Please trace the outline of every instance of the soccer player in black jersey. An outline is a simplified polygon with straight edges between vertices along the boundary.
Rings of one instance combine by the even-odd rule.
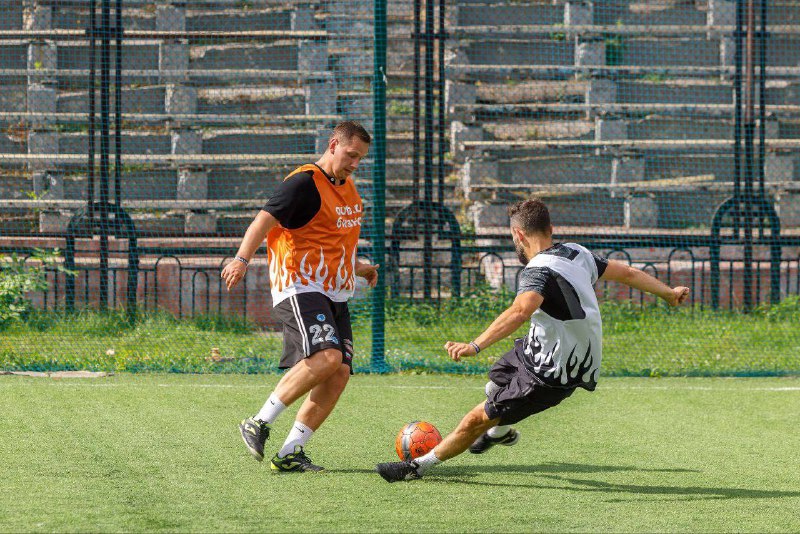
[[[469,343],[447,341],[445,348],[452,359],[456,360],[473,355],[508,336],[530,319],[530,328],[526,338],[515,340],[514,347],[492,366],[486,388],[486,399],[466,414],[456,429],[429,453],[412,461],[377,464],[376,470],[388,482],[420,478],[428,469],[469,449],[472,454],[482,454],[495,445],[515,445],[521,434],[510,425],[557,405],[579,388],[593,391],[597,384],[602,354],[602,323],[594,286],[599,279],[615,281],[658,296],[674,307],[683,303],[689,294],[689,288],[668,286],[643,271],[620,262],[603,258],[574,243],[553,243],[549,211],[541,200],[525,200],[509,208],[512,237],[518,257],[525,267],[521,273],[517,295],[513,303],[479,336]]]

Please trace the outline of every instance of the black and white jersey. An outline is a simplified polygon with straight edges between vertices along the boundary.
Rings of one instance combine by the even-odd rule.
[[[605,270],[608,262],[580,245],[573,243],[557,244],[539,253],[530,260],[520,275],[518,294],[532,290],[543,296],[543,303],[532,316],[530,330],[523,343],[522,363],[534,378],[546,386],[564,388],[582,387],[589,390],[595,390],[602,354],[602,323],[594,285]]]

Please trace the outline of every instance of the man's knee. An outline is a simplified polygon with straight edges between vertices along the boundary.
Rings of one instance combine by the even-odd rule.
[[[462,422],[465,427],[469,429],[473,429],[484,426],[487,423],[488,419],[482,404],[477,406],[467,413]]]
[[[308,358],[312,359],[325,370],[326,373],[329,374],[337,372],[342,364],[342,353],[339,349],[328,348],[316,352]]]
[[[485,393],[488,399],[489,398],[496,392],[496,391],[500,389],[499,385],[490,380],[490,381],[486,383],[485,388]]]
[[[328,380],[334,386],[340,389],[344,389],[349,380],[350,376],[350,367],[346,364],[340,363],[339,367],[331,376]]]

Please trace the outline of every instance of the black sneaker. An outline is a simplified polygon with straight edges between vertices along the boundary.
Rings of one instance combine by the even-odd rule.
[[[251,418],[247,418],[240,423],[239,427],[242,438],[251,454],[259,461],[263,461],[264,457],[264,445],[269,436],[271,428],[269,424]]]
[[[419,464],[413,461],[403,461],[401,462],[395,462],[381,463],[376,465],[376,470],[386,481],[391,483],[397,481],[418,479],[422,476],[418,472]]]
[[[325,469],[321,466],[313,464],[311,460],[306,454],[302,446],[296,445],[293,453],[290,453],[283,457],[280,457],[276,454],[271,461],[271,468],[274,473],[295,472],[323,472]]]
[[[488,433],[485,433],[475,440],[469,448],[469,452],[473,454],[482,454],[491,448],[495,445],[499,445],[510,446],[514,445],[519,441],[520,433],[513,428],[512,428],[503,436],[495,438],[489,436]]]

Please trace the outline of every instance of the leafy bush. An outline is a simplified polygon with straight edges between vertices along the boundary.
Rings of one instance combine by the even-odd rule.
[[[46,291],[48,287],[46,276],[46,270],[58,272],[71,273],[59,261],[59,250],[47,251],[35,248],[30,257],[21,256],[15,253],[8,256],[0,256],[0,327],[4,326],[11,321],[26,318],[32,309],[32,305],[29,296],[32,292]]]

